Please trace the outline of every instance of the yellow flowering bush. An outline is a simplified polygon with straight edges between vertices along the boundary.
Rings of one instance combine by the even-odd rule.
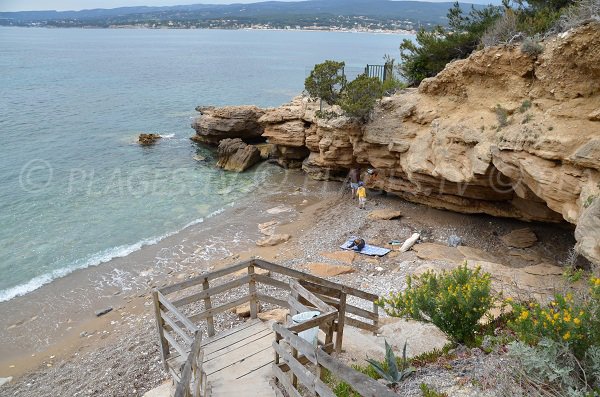
[[[479,328],[479,321],[482,317],[493,305],[494,299],[491,293],[491,277],[489,273],[482,273],[479,267],[475,269],[470,269],[464,264],[449,272],[443,272],[439,274],[429,271],[419,276],[407,276],[407,287],[404,292],[390,293],[388,297],[382,297],[378,303],[390,316],[411,318],[420,321],[431,322],[455,341],[461,343],[472,343],[475,339],[475,335]]]
[[[569,345],[576,357],[582,358],[590,346],[600,346],[600,278],[590,278],[590,293],[587,298],[575,300],[571,294],[557,294],[548,305],[540,305],[534,302],[526,303],[507,301],[513,307],[514,319],[508,322],[509,327],[515,331],[520,340],[533,345],[537,344],[542,338],[546,338],[565,343]]]

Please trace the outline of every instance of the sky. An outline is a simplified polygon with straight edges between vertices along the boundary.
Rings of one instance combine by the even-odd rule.
[[[198,4],[202,3],[213,4],[250,3],[265,1],[267,0],[168,0],[0,0],[0,12],[39,10],[56,10],[60,11],[69,10],[75,10],[99,8],[112,8],[128,6],[160,6],[175,5]],[[427,0],[430,1],[453,1],[451,0]],[[297,0],[278,0],[281,1],[299,1]]]

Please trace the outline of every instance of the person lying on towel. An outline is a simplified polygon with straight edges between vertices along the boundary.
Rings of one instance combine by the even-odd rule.
[[[350,248],[356,251],[360,252],[365,247],[365,243],[364,239],[360,238],[356,238],[358,239],[354,239],[352,243],[350,244],[348,248]]]

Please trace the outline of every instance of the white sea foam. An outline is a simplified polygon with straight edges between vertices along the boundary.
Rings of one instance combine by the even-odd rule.
[[[84,259],[79,260],[72,264],[52,271],[34,278],[25,283],[0,291],[0,302],[4,302],[33,291],[57,279],[65,276],[77,270],[100,265],[116,258],[124,257],[141,249],[142,247],[156,244],[162,240],[178,233],[191,226],[204,222],[204,220],[220,214],[225,211],[225,208],[221,208],[210,213],[204,218],[199,218],[192,221],[179,230],[167,233],[161,236],[152,238],[145,239],[130,245],[125,245],[111,248],[92,255]],[[233,206],[234,202],[228,205]]]
[[[173,133],[171,134],[161,135],[162,139],[170,139],[175,137],[175,134]]]

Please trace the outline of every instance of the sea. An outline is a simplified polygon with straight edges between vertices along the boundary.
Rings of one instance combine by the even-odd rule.
[[[100,264],[124,256],[219,214],[259,186],[269,172],[226,173],[214,167],[214,150],[193,144],[189,139],[194,133],[190,126],[196,114],[195,106],[252,104],[262,107],[279,106],[303,91],[304,80],[314,65],[328,59],[345,61],[348,74],[357,73],[367,64],[383,64],[384,54],[398,58],[401,40],[413,37],[394,34],[299,31],[239,30],[59,29],[31,28],[0,28],[0,303],[23,295],[76,270]],[[135,142],[139,133],[158,133],[164,137],[152,147],[142,147]]]

